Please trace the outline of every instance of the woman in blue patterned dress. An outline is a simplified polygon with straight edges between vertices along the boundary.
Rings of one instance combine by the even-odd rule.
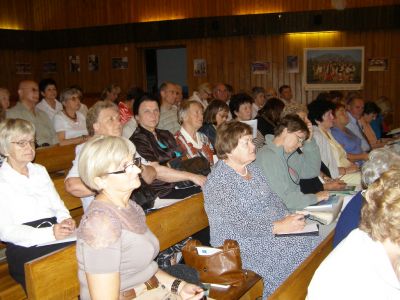
[[[264,298],[271,294],[295,269],[311,252],[321,240],[318,236],[276,236],[276,234],[301,230],[305,225],[304,216],[299,214],[291,214],[278,196],[272,191],[266,178],[261,171],[253,162],[255,158],[255,147],[252,141],[252,131],[250,126],[236,121],[232,121],[221,125],[218,129],[216,148],[217,154],[220,160],[215,166],[207,179],[204,190],[205,208],[209,219],[211,239],[211,245],[216,246],[222,245],[225,239],[232,239],[238,241],[241,251],[243,267],[251,270],[262,276],[264,280]]]

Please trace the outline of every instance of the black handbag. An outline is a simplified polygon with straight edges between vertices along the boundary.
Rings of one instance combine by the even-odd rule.
[[[195,157],[187,159],[182,159],[181,157],[173,159],[168,162],[168,165],[172,168],[178,170],[185,171],[196,174],[207,176],[211,171],[209,161],[203,156],[197,156],[199,157]]]
[[[130,197],[131,200],[135,202],[145,210],[153,208],[155,203],[155,198],[156,200],[157,196],[154,192],[151,187],[140,178],[141,184],[139,188],[135,189],[132,193]]]

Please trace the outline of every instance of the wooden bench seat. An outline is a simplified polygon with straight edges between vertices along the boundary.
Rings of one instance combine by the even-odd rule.
[[[36,154],[34,162],[38,164],[43,165],[47,170],[51,177],[61,176],[65,176],[66,172],[72,167],[72,162],[75,157],[75,149],[76,145],[71,145],[61,146],[53,146],[41,148],[36,149]]]
[[[0,300],[21,300],[26,299],[26,295],[22,287],[13,280],[8,271],[8,265],[6,262],[2,262],[1,264],[0,262]]]
[[[79,293],[79,284],[77,276],[77,265],[75,251],[75,244],[56,252],[29,262],[25,266],[27,288],[29,299],[76,299]],[[202,193],[168,207],[156,211],[151,213],[147,216],[147,224],[160,241],[160,250],[163,250],[179,241],[208,226],[208,221],[204,210]],[[249,272],[247,281],[239,287],[232,288],[227,291],[212,290],[210,296],[219,299],[256,299],[262,295],[263,287],[262,278],[253,272]]]

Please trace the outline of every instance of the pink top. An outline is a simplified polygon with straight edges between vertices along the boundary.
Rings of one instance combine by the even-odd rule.
[[[123,102],[122,101],[118,104],[121,121],[122,126],[123,125],[130,120],[133,116],[132,112],[131,111],[127,105]]]

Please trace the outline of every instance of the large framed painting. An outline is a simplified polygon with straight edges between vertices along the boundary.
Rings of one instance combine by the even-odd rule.
[[[304,69],[303,80],[305,90],[358,90],[362,89],[364,78],[364,47],[339,47],[335,48],[304,48]]]

